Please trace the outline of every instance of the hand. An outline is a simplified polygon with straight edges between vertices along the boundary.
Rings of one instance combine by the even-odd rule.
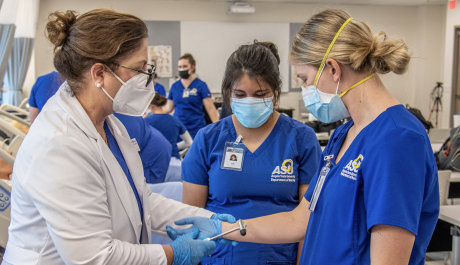
[[[200,232],[198,238],[203,239],[212,237],[221,233],[221,224],[222,220],[228,221],[230,223],[235,223],[236,219],[232,215],[226,214],[214,214],[211,218],[199,217],[190,217],[175,221],[175,225],[182,225],[193,224],[190,228],[185,229],[177,230],[168,225],[166,226],[166,230],[169,237],[174,240],[178,236],[189,233],[191,233],[194,228],[198,228]],[[238,242],[220,238],[216,240],[218,243],[226,245],[232,243],[235,247],[238,243]]]
[[[214,242],[210,241],[197,240],[199,231],[196,227],[191,233],[180,236],[175,239],[170,245],[172,248],[174,253],[174,257],[172,265],[195,265],[199,263],[205,256],[211,255],[216,247],[216,245]]]

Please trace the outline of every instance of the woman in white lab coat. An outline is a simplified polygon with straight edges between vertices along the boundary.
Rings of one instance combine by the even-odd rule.
[[[46,28],[48,37],[55,47],[54,65],[61,75],[67,79],[55,96],[50,99],[35,121],[18,154],[14,165],[11,219],[9,230],[9,239],[2,264],[179,264],[196,264],[203,256],[211,254],[215,247],[215,242],[195,240],[197,234],[190,234],[169,245],[149,245],[151,233],[166,235],[165,226],[175,220],[189,216],[211,217],[213,213],[206,210],[178,203],[151,192],[145,182],[136,139],[130,139],[124,125],[111,113],[115,112],[135,116],[143,115],[154,94],[152,79],[154,68],[147,65],[147,29],[143,21],[131,15],[103,9],[88,12],[77,17],[73,11],[51,13]],[[217,214],[212,218],[221,218]]]

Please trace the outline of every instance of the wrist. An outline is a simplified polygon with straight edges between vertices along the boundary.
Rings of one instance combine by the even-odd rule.
[[[163,250],[164,250],[167,262],[167,265],[172,265],[174,260],[174,250],[172,246],[170,245],[162,245]]]

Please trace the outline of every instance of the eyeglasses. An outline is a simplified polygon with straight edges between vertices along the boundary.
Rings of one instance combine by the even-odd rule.
[[[144,74],[148,75],[148,78],[146,83],[146,87],[151,83],[155,74],[156,67],[154,66],[156,65],[148,64],[146,65],[149,67],[151,67],[147,69],[147,72],[145,72],[140,70],[134,69],[120,65],[121,67]]]

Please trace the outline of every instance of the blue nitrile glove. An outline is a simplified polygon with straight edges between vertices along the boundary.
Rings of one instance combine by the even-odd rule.
[[[191,233],[180,236],[175,239],[173,243],[169,244],[172,248],[174,253],[174,257],[172,265],[195,265],[199,263],[204,257],[211,255],[216,247],[215,243],[211,241],[206,241],[195,239],[198,237],[199,231],[196,227]]]
[[[235,223],[236,219],[232,216],[227,214],[216,214],[210,218],[202,217],[190,217],[175,221],[175,225],[184,225],[193,224],[189,228],[177,230],[168,225],[166,226],[166,230],[169,237],[173,240],[178,236],[192,232],[193,228],[198,228],[200,232],[199,237],[200,239],[209,238],[222,233],[221,224],[222,220],[227,221],[230,223]],[[237,244],[237,242],[228,240],[226,239],[220,238],[215,241],[221,244],[228,244],[232,243],[235,247]]]

